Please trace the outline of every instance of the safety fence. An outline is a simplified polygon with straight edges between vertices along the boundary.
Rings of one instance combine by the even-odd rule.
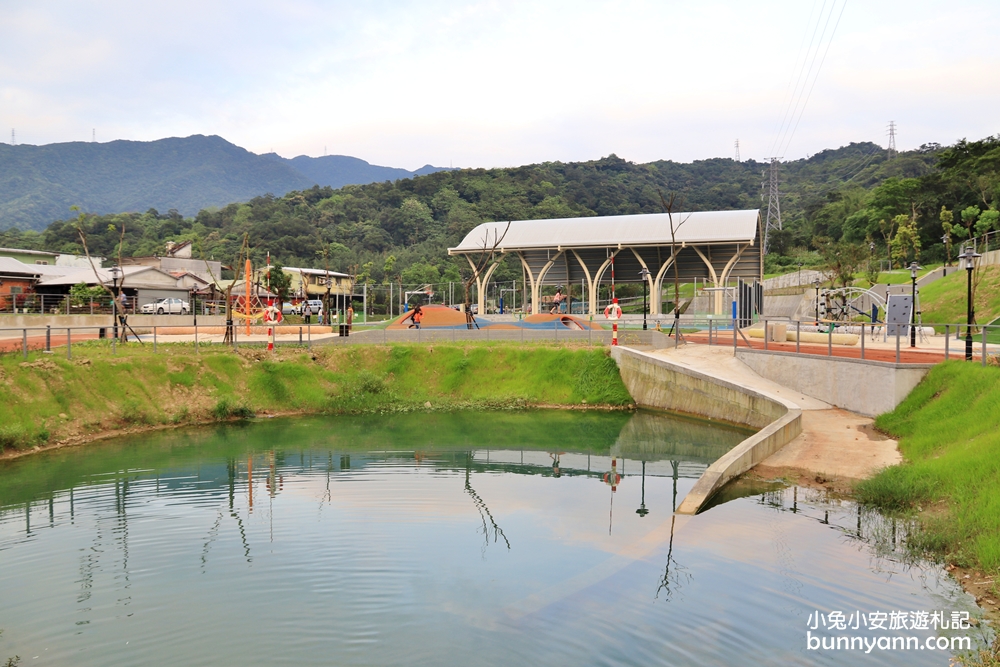
[[[617,344],[662,349],[690,343],[754,350],[839,357],[894,363],[936,363],[945,359],[977,359],[984,365],[1000,358],[1000,325],[969,326],[958,323],[926,323],[922,326],[896,325],[889,331],[885,325],[862,323],[848,325],[765,319],[750,327],[737,327],[738,320],[718,318],[681,318],[679,327],[643,329],[641,322],[619,323]],[[206,345],[214,349],[249,347],[297,347],[309,349],[316,345],[470,342],[547,342],[605,346],[612,345],[616,333],[607,329],[569,329],[557,321],[548,325],[473,328],[451,327],[396,329],[358,325],[253,325],[249,337],[243,324],[227,326],[127,326],[111,324],[94,326],[0,328],[0,353],[20,353],[26,358],[30,350],[50,351],[65,347],[66,357],[72,359],[73,345],[88,341],[102,341],[114,352],[123,344],[149,346],[154,353],[165,343],[193,345],[196,352]]]

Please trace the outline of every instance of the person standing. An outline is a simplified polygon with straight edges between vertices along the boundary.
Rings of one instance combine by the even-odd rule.
[[[557,290],[553,298],[553,306],[551,310],[550,309],[550,314],[557,314],[561,312],[561,304],[564,298],[561,289],[557,289]]]
[[[312,311],[309,303],[306,301],[303,306],[302,312],[305,324],[311,324]]]
[[[346,311],[346,324],[349,330],[351,329],[353,321],[354,312],[352,304],[349,304]]]

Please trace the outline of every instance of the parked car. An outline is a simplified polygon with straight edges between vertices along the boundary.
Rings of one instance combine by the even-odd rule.
[[[323,300],[309,300],[299,305],[299,313],[302,313],[302,308],[305,303],[308,303],[311,311],[311,315],[314,316],[322,317],[323,309]]]
[[[283,315],[296,315],[300,313],[300,309],[298,304],[294,304],[290,302],[284,302],[282,306],[282,311],[281,311]]]
[[[188,314],[190,311],[189,303],[179,298],[161,298],[141,306],[141,312],[145,314]]]

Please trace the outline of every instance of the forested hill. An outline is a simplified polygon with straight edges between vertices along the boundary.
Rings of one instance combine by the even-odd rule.
[[[415,172],[395,168],[375,166],[357,158],[343,156],[282,158],[274,154],[256,155],[217,136],[194,136],[183,138],[169,138],[151,142],[119,141],[104,143],[75,142],[37,146],[0,144],[0,229],[13,227],[41,230],[55,220],[67,217],[71,205],[95,213],[174,209],[184,216],[193,216],[203,208],[218,207],[269,193],[279,195],[317,185],[339,187],[348,184],[401,179],[439,169],[428,165]]]
[[[665,161],[637,165],[613,156],[582,163],[546,163],[506,169],[465,169],[339,189],[314,187],[277,197],[266,196],[203,211],[192,217],[155,212],[84,217],[55,223],[41,233],[0,232],[0,246],[17,246],[80,253],[77,224],[86,228],[92,253],[115,256],[121,225],[125,225],[124,255],[160,253],[166,240],[194,240],[195,253],[227,262],[235,260],[246,233],[259,260],[267,251],[282,264],[346,270],[367,265],[373,280],[402,276],[406,282],[429,282],[442,278],[454,280],[464,268],[445,252],[475,225],[484,221],[660,212],[662,194],[677,193],[684,211],[766,207],[760,196],[765,163],[716,159],[684,163]],[[1000,139],[992,138],[948,147],[930,146],[890,158],[875,144],[853,144],[780,165],[784,232],[776,238],[768,263],[773,265],[820,262],[819,241],[868,250],[868,238],[879,241],[878,254],[902,227],[922,244],[925,259],[942,254],[940,208],[945,205],[964,221],[970,206],[983,215],[965,224],[969,234],[989,225],[1000,197]],[[497,272],[497,279],[521,278],[519,266]]]

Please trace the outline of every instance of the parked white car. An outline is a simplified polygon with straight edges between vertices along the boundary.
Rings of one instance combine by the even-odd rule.
[[[299,304],[299,314],[301,314],[305,303],[308,303],[311,311],[311,315],[320,319],[322,318],[323,308],[323,300],[309,300]]]
[[[188,314],[190,311],[189,303],[179,298],[160,298],[153,302],[145,304],[141,308],[142,314]]]

